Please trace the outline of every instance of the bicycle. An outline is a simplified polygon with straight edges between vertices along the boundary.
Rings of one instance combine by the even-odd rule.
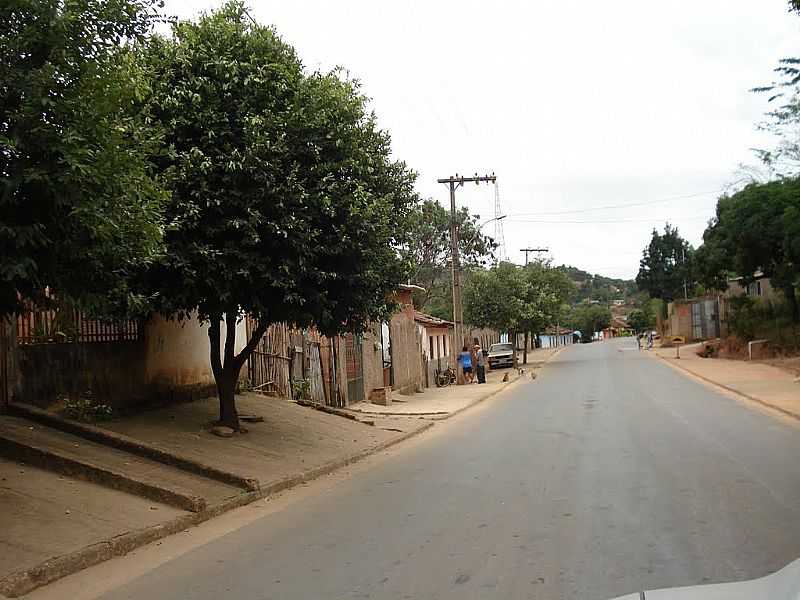
[[[445,387],[452,384],[456,383],[457,378],[455,370],[449,367],[443,370],[436,369],[435,373],[435,382],[438,387]]]

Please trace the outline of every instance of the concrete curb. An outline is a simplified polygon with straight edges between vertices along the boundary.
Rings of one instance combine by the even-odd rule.
[[[799,421],[800,421],[800,414],[799,414],[740,391],[736,389],[699,374],[696,372],[680,364],[672,362],[666,357],[661,356],[657,353],[652,354],[674,368],[679,369],[708,383],[735,394],[745,399],[762,405]]]
[[[0,434],[0,453],[13,460],[23,462],[47,470],[52,471],[78,479],[98,484],[111,489],[122,491],[154,501],[192,512],[200,512],[206,509],[206,501],[202,498],[185,494],[162,486],[131,478],[124,474],[83,460],[78,460],[57,452],[7,438]]]
[[[96,543],[76,551],[49,559],[31,568],[9,574],[0,580],[0,594],[15,598],[69,575],[113,558],[122,556],[140,547],[204,522],[231,510],[318,478],[414,437],[433,427],[435,423],[429,422],[420,427],[374,446],[301,473],[266,484],[255,490],[248,491],[199,512],[181,516],[161,524],[129,532]]]
[[[214,480],[250,491],[258,490],[259,484],[258,479],[239,476],[216,468],[192,459],[183,458],[131,437],[94,426],[67,419],[33,406],[21,403],[10,403],[7,408],[10,414],[38,422],[59,430],[148,459]]]

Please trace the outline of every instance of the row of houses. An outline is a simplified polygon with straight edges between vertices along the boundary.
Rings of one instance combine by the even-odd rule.
[[[77,311],[30,308],[11,322],[5,323],[0,333],[0,403],[20,401],[48,408],[66,398],[88,394],[122,412],[146,406],[188,401],[217,393],[210,361],[208,326],[194,318],[178,321],[155,315],[143,322],[133,321],[110,323],[83,318]],[[416,311],[411,298],[416,286],[400,285],[394,299],[400,308],[387,322],[369,324],[362,333],[327,338],[314,329],[298,329],[282,323],[271,326],[241,372],[241,386],[268,394],[286,397],[302,395],[317,403],[340,407],[367,400],[383,404],[391,403],[392,394],[414,394],[436,384],[436,371],[455,366],[459,348],[455,341],[453,323]],[[466,335],[487,347],[501,339],[498,331],[469,328]],[[236,325],[237,352],[242,349],[257,323],[245,317]],[[221,339],[225,340],[224,323]]]

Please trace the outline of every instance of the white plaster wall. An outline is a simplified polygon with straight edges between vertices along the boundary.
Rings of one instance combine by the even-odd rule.
[[[184,386],[184,385],[213,384],[214,380],[210,360],[210,351],[208,333],[209,323],[201,324],[195,315],[185,321],[169,320],[159,315],[155,315],[146,323],[145,330],[146,356],[145,361],[145,375],[147,383],[157,383]],[[244,318],[237,323],[236,340],[236,353],[246,345],[246,324]],[[226,327],[224,321],[221,325],[221,351],[223,350],[226,333]]]

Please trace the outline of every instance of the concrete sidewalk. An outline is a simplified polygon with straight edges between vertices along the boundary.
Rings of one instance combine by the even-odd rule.
[[[416,417],[435,420],[447,418],[491,397],[519,378],[519,373],[510,367],[487,372],[487,382],[483,384],[452,385],[440,388],[434,387],[427,388],[424,392],[411,395],[393,394],[392,403],[387,406],[365,402],[355,403],[348,407],[346,411],[354,414],[366,416],[405,417]],[[550,360],[562,348],[529,350],[527,364],[522,364],[522,352],[519,357],[519,367],[525,371],[523,376],[530,377],[530,373]],[[508,382],[501,381],[507,376]]]
[[[212,398],[146,412],[126,419],[103,424],[103,428],[135,438],[177,456],[211,465],[238,476],[258,481],[263,490],[278,482],[297,477],[336,461],[383,446],[418,430],[426,425],[413,421],[403,421],[392,427],[392,431],[301,406],[288,400],[249,393],[237,396],[237,407],[240,413],[261,416],[264,422],[243,423],[249,432],[229,439],[219,438],[210,433],[210,425],[218,416],[218,401]]]
[[[176,508],[92,483],[74,479],[0,457],[0,581],[13,573],[37,568],[46,561],[123,535],[133,530],[150,527],[188,513]]]
[[[667,362],[709,382],[798,419],[800,419],[800,385],[792,373],[764,363],[715,358],[702,358],[695,353],[701,344],[695,344],[680,347],[680,359],[676,358],[676,348],[655,348],[654,354]]]
[[[11,415],[0,415],[0,447],[6,456],[0,459],[0,560],[0,593],[15,597],[64,576],[182,530],[244,504],[320,476],[405,439],[432,426],[433,422],[410,419],[377,420],[374,426],[304,407],[286,400],[247,393],[236,400],[240,413],[262,416],[263,422],[245,423],[248,433],[224,439],[210,434],[210,425],[218,416],[218,404],[214,398],[154,410],[92,428],[152,449],[177,460],[167,464],[103,443],[95,434],[91,440],[47,424]],[[233,486],[184,468],[187,463],[211,467],[235,480],[254,481],[254,489]]]

